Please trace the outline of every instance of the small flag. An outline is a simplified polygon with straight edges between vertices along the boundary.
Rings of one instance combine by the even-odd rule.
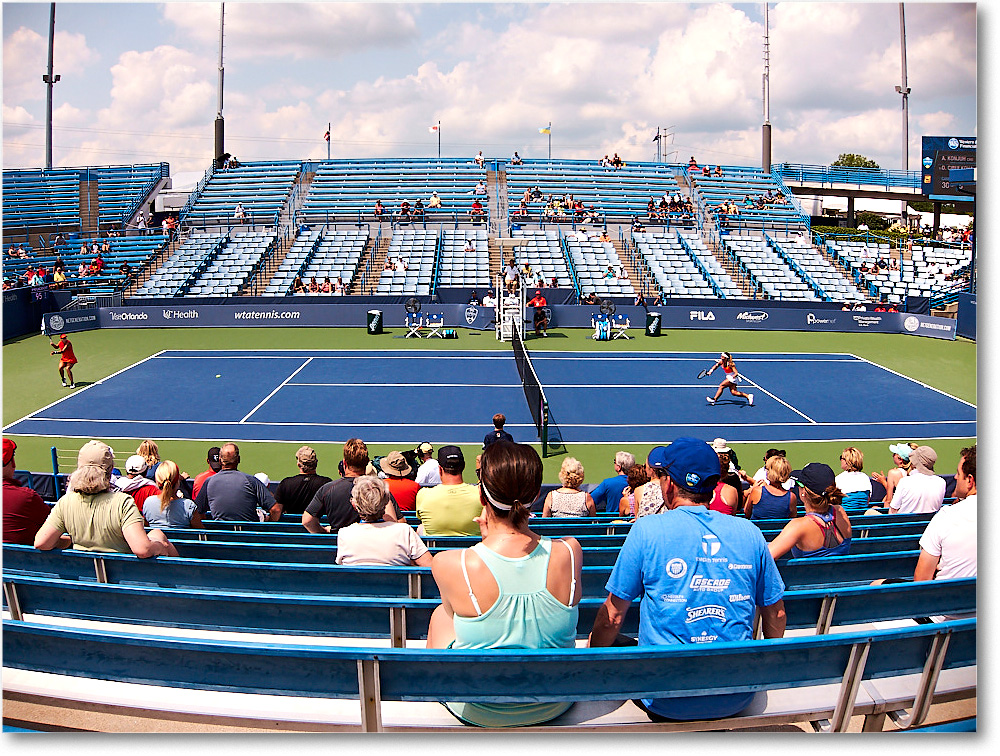
[[[329,130],[327,130],[324,135],[324,137],[325,141],[330,142],[331,135]]]
[[[537,130],[542,134],[550,134],[551,132],[551,128],[549,127],[541,127]]]
[[[433,133],[438,132],[440,127],[437,125],[432,126],[428,127],[428,132]]]

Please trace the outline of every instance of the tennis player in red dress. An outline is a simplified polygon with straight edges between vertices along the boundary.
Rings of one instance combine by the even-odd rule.
[[[718,388],[714,397],[707,397],[708,403],[714,405],[726,388],[735,396],[746,398],[749,406],[753,406],[753,394],[747,394],[739,391],[736,387],[740,377],[732,356],[729,352],[722,352],[719,359],[708,372],[709,376],[716,368],[722,367],[725,375],[725,378]]]
[[[72,368],[78,361],[76,357],[71,343],[65,334],[60,334],[59,340],[58,344],[49,343],[53,350],[51,354],[60,354],[60,360],[58,369],[63,387],[76,388],[74,378],[72,372]]]

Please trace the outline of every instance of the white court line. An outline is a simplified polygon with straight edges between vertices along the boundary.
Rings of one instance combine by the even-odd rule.
[[[15,424],[30,419],[34,420],[51,419],[55,418],[42,418],[34,417],[34,415],[56,405],[85,391],[93,386],[100,385],[109,379],[117,376],[162,354],[164,350],[153,354],[97,381],[91,384],[61,398],[5,426],[4,431]]]
[[[313,357],[309,357],[305,362],[283,381],[263,399],[248,413],[238,422],[242,424],[263,405],[313,360]]]
[[[761,392],[767,395],[776,401],[805,419],[811,424],[818,424],[815,420],[786,402],[779,398],[774,394],[740,373],[739,376],[746,379],[746,382],[753,386]]]
[[[300,426],[345,427],[384,427],[386,423],[340,423],[294,422],[177,420],[149,420],[66,418],[27,418],[34,422],[70,423],[74,422],[97,423],[152,424],[161,425],[232,425],[283,426],[296,427]],[[721,423],[634,423],[610,424],[584,423],[578,424],[558,422],[557,426],[561,428],[656,428],[679,427],[718,427]],[[886,420],[873,422],[853,423],[849,425],[871,427],[882,426],[960,425],[976,424],[976,420],[898,421]],[[841,422],[813,422],[755,422],[751,423],[731,422],[725,425],[742,428],[775,427],[840,427],[846,424]],[[482,427],[482,423],[392,423],[398,427],[464,427],[475,428]],[[513,424],[508,422],[506,427],[534,428],[534,423]],[[17,434],[27,436],[40,434]]]
[[[181,360],[197,360],[202,361],[207,359],[258,360],[295,359],[302,355],[244,355],[218,354],[210,352],[206,355],[162,355],[164,359]],[[440,361],[444,359],[455,358],[466,360],[497,360],[510,361],[513,357],[508,353],[504,352],[493,355],[484,355],[466,356],[461,353],[444,355],[419,355],[404,353],[397,355],[381,355],[387,359],[415,359]],[[368,361],[381,358],[367,355],[314,354],[310,359],[323,360],[363,360]],[[305,352],[311,350],[299,350]]]
[[[865,358],[857,357],[858,360],[872,365],[888,372],[896,376],[912,382],[973,408],[978,409],[977,405],[950,394],[904,374],[898,372],[879,364]]]
[[[356,383],[296,382],[287,385],[299,387],[303,386],[314,387],[350,387],[354,388],[381,387],[433,388],[457,388],[474,387],[497,388],[521,388],[522,384],[497,384],[475,383],[415,383],[411,382],[403,383],[367,383],[362,384]]]

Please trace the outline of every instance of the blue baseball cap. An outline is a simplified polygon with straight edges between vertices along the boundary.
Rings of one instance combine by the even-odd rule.
[[[649,467],[665,469],[674,483],[688,491],[699,493],[714,489],[721,475],[719,457],[710,445],[702,440],[689,437],[680,437],[666,447],[662,446],[655,447],[648,455]]]

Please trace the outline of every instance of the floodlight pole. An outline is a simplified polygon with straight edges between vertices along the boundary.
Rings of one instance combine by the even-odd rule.
[[[438,159],[440,163],[441,157],[441,122],[439,119],[438,124],[437,134],[438,138]]]
[[[548,140],[548,159],[551,163],[551,130],[552,122],[550,121],[548,125],[548,134],[547,132]]]
[[[223,155],[225,154],[223,105],[224,83],[223,45],[224,39],[224,3],[220,3],[219,43],[218,86],[218,108],[215,123],[215,162],[217,168],[221,168],[223,163]]]
[[[52,122],[53,100],[53,85],[62,78],[58,75],[53,75],[54,48],[55,13],[56,3],[50,3],[50,13],[48,47],[48,57],[47,74],[42,76],[43,82],[47,85],[46,108],[46,160],[45,165],[46,169],[52,169],[53,165],[52,152]]]
[[[771,125],[769,119],[769,13],[768,4],[764,2],[764,42],[763,46],[764,66],[762,81],[763,122],[762,129],[762,171],[768,175],[771,171]]]
[[[907,85],[907,74],[904,3],[899,2],[900,29],[901,61],[901,85],[895,87],[895,91],[901,95],[902,101],[902,167],[904,171],[908,171],[908,96],[911,90]],[[907,203],[904,199],[902,203],[901,214],[902,220],[906,223],[908,216]]]

